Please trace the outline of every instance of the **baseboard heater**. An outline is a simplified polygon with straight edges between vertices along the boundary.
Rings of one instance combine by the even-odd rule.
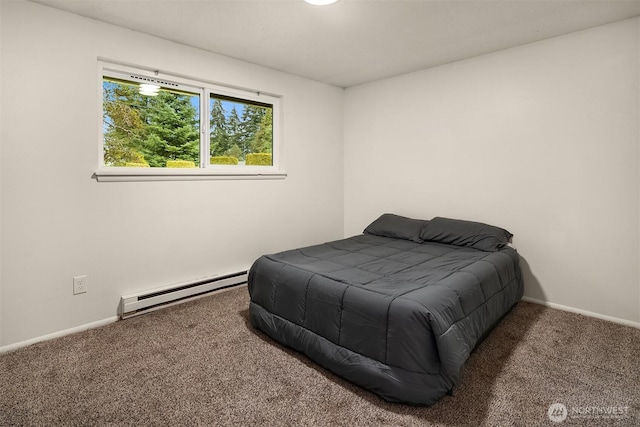
[[[247,270],[223,275],[206,277],[189,282],[175,284],[147,291],[122,296],[120,307],[120,318],[124,319],[171,305],[200,297],[212,292],[223,289],[241,285],[247,283]]]

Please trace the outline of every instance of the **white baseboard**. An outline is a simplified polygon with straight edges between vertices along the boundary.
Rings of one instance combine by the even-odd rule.
[[[15,350],[24,347],[40,342],[99,327],[113,323],[119,320],[119,316],[114,316],[109,318],[97,321],[38,337],[16,343],[0,347],[0,354]],[[521,300],[525,301],[564,311],[575,313],[611,322],[640,329],[640,323],[588,311],[558,304],[544,301],[524,296]]]
[[[544,301],[524,296],[522,299],[524,301],[542,305],[548,307],[560,310],[579,314],[615,323],[640,329],[640,323],[635,322],[628,320],[605,315],[592,312],[558,304]]]
[[[0,354],[11,351],[34,344],[40,342],[49,340],[71,334],[107,325],[113,323],[119,319],[117,316],[93,322],[68,329],[49,334],[23,341],[5,346],[0,347]]]

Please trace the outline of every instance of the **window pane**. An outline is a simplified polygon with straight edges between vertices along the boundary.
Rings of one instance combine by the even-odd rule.
[[[210,164],[215,165],[223,164],[232,165],[248,165],[269,166],[273,165],[273,105],[259,103],[241,99],[212,94],[209,101],[210,121]]]
[[[119,79],[103,77],[103,108],[104,160],[105,166],[158,167],[198,167],[200,162],[199,105],[200,96],[196,93],[143,85]]]

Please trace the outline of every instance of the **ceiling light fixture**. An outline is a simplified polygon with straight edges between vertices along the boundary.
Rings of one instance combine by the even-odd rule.
[[[303,0],[306,2],[313,5],[322,6],[329,5],[334,3],[338,1],[339,0]]]
[[[150,96],[156,96],[158,95],[160,90],[160,86],[155,85],[151,84],[140,84],[139,89],[139,93],[143,95]]]

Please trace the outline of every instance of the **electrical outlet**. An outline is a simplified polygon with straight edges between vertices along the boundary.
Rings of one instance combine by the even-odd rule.
[[[73,277],[73,295],[85,293],[87,292],[88,277],[87,275],[83,275],[81,276],[77,276]]]

